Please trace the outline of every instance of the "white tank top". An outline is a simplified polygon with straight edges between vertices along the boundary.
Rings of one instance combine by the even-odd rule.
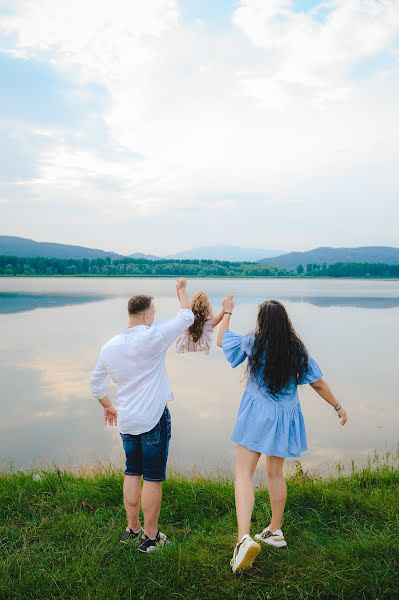
[[[195,342],[194,342],[187,329],[177,340],[176,343],[176,353],[197,352],[203,352],[207,355],[210,351],[213,339],[213,319],[210,319],[205,322],[203,332],[200,338]]]

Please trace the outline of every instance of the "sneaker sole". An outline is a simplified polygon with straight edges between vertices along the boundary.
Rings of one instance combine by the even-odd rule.
[[[151,550],[143,550],[139,548],[138,549],[139,552],[142,553],[150,553],[158,551],[164,548],[162,547],[164,546],[157,547],[153,546]]]
[[[251,568],[254,561],[258,554],[260,553],[261,549],[260,544],[255,543],[250,546],[239,564],[235,564],[233,567],[233,573],[236,573],[237,571],[246,570]]]
[[[151,546],[151,550],[143,550],[138,547],[138,551],[142,553],[151,553],[157,551],[162,550],[171,545],[171,541],[155,546]]]
[[[274,541],[274,542],[267,540],[269,539],[264,540],[258,533],[256,536],[255,534],[255,539],[259,541],[263,542],[263,543],[276,548],[283,548],[287,547],[287,542],[285,541]]]

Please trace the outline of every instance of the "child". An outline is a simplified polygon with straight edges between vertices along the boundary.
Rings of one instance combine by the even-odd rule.
[[[216,317],[213,316],[212,309],[208,296],[206,292],[200,291],[194,294],[191,303],[191,309],[194,314],[195,319],[193,324],[176,341],[176,353],[197,352],[203,352],[208,355],[212,344],[214,327],[218,325],[223,317],[224,311],[222,308]]]

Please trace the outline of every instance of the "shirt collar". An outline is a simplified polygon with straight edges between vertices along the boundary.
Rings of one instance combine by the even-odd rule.
[[[123,334],[130,334],[136,330],[138,330],[144,327],[144,328],[148,329],[150,327],[143,324],[141,324],[135,326],[126,328],[121,330],[120,333]]]

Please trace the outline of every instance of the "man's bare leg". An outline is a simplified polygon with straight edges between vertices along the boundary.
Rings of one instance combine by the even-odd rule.
[[[139,512],[141,489],[141,476],[137,475],[125,475],[123,485],[123,494],[124,504],[127,516],[128,526],[130,529],[136,532],[141,528],[139,517]]]
[[[143,481],[141,504],[144,516],[144,532],[149,538],[154,539],[158,532],[158,522],[161,505],[162,495],[162,482]]]

